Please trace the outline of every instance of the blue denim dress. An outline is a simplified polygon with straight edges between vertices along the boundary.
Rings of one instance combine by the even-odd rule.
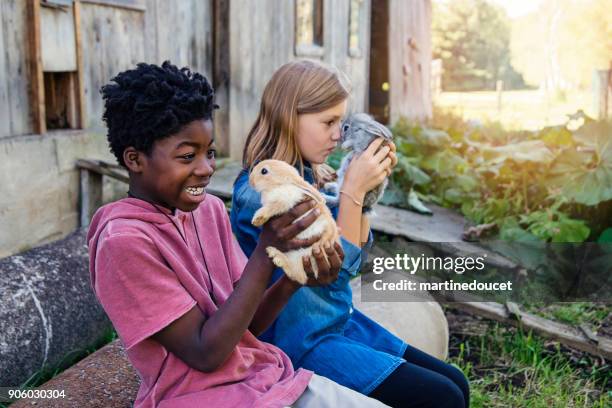
[[[303,287],[294,294],[271,327],[259,338],[280,347],[291,359],[295,367],[301,367],[311,370],[336,382],[366,395],[370,393],[402,363],[407,344],[353,307],[352,302],[352,292],[348,281],[359,272],[362,261],[362,250],[342,237],[341,242],[345,256],[338,279],[332,284],[321,287]],[[248,184],[248,170],[243,170],[236,179],[233,190],[232,208],[230,216],[232,228],[243,251],[249,257],[255,249],[261,229],[252,225],[251,220],[255,212],[261,207],[260,195]],[[304,167],[304,178],[313,185],[313,174],[310,167]],[[283,275],[283,271],[278,267],[274,272],[271,284]],[[337,208],[331,208],[333,216],[337,217]],[[368,245],[372,245],[372,235],[370,231]]]

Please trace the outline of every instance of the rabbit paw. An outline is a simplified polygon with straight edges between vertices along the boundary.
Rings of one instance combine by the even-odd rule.
[[[266,222],[267,222],[269,218],[265,213],[261,207],[260,209],[256,211],[252,220],[252,224],[257,227],[263,226],[262,225]]]

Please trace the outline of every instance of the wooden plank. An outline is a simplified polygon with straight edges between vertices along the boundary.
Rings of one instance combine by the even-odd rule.
[[[229,29],[229,0],[213,0],[213,16],[212,20],[213,52],[212,79],[212,83],[215,90],[215,102],[221,107],[214,113],[215,139],[215,143],[222,156],[229,156],[229,95],[230,79],[229,40],[230,36]]]
[[[129,177],[126,171],[121,169],[114,165],[111,165],[105,162],[98,160],[93,160],[79,159],[76,163],[76,167],[82,170],[86,170],[90,172],[102,175],[105,175],[117,180],[127,183],[129,183]]]
[[[213,25],[213,0],[186,0],[179,2],[160,1],[156,2],[159,61],[169,60],[178,67],[187,66],[191,69],[198,72],[212,80],[213,53],[212,35]]]
[[[158,40],[157,0],[149,0],[147,6],[147,10],[144,14],[144,20],[145,36],[144,34],[145,61],[153,63],[161,63],[158,51]]]
[[[414,241],[441,242],[460,242],[465,220],[461,215],[449,209],[433,205],[428,205],[434,214],[432,216],[428,216],[387,206],[377,205],[374,211],[375,214],[370,217],[370,222],[372,226],[381,231],[389,234],[403,236]]]
[[[4,9],[3,2],[0,2],[0,104],[3,108],[0,111],[0,138],[11,136],[11,120],[8,90],[9,70],[7,57],[8,47],[12,46],[11,44],[6,42],[4,36],[4,31],[9,27],[7,19],[8,19],[9,15]]]
[[[550,338],[566,345],[588,353],[612,360],[612,340],[601,337],[594,337],[598,341],[593,341],[578,329],[525,312],[520,312],[520,320],[512,318],[504,306],[498,303],[490,302],[458,302],[451,300],[448,306],[454,308],[504,323],[530,330],[544,337]]]
[[[94,4],[99,5],[120,8],[124,8],[129,10],[142,11],[142,12],[146,11],[146,0],[79,0],[85,3]]]
[[[30,25],[28,32],[28,64],[31,87],[31,93],[30,100],[32,109],[33,127],[35,133],[46,133],[45,109],[44,86],[41,46],[40,29],[41,24],[40,17],[40,4],[39,0],[28,0],[28,18]]]
[[[402,116],[416,120],[422,120],[432,116],[430,84],[429,80],[431,59],[431,0],[389,0],[389,10],[393,10],[389,16],[389,50],[393,50],[389,54],[389,93],[390,123],[395,123]]]
[[[81,19],[81,5],[80,0],[75,0],[73,6],[74,27],[75,33],[75,47],[76,53],[77,71],[75,76],[76,84],[76,97],[78,121],[77,122],[75,128],[87,128],[87,120],[85,103],[84,84],[84,75],[83,70],[84,70],[82,50]]]
[[[59,7],[55,8],[45,7],[40,7],[40,23],[41,53],[43,72],[56,72],[77,71],[75,31],[75,20],[73,14],[73,7],[69,8]]]
[[[0,18],[2,18],[4,51],[4,65],[0,68],[4,70],[5,83],[4,88],[9,102],[2,107],[8,111],[9,118],[8,123],[9,129],[5,136],[14,136],[33,133],[33,123],[31,101],[31,90],[32,82],[30,76],[29,53],[30,49],[29,38],[31,32],[30,6],[29,1],[0,1]]]
[[[80,169],[80,225],[82,228],[88,226],[92,217],[95,212],[102,204],[102,194],[103,190],[102,179],[102,175],[84,168]]]
[[[146,13],[126,9],[103,6],[81,2],[80,16],[81,20],[81,26],[88,29],[81,29],[82,40],[83,82],[87,123],[88,127],[102,127],[103,101],[99,93],[100,88],[109,82],[112,77],[124,70],[132,68],[138,63],[145,59],[145,38],[144,22]]]

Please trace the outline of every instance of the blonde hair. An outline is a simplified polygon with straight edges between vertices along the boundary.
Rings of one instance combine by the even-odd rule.
[[[296,140],[298,124],[298,115],[308,113],[317,113],[335,106],[348,98],[350,90],[348,80],[340,71],[320,63],[306,60],[301,60],[284,64],[274,73],[264,89],[258,116],[246,139],[243,155],[243,167],[250,169],[260,161],[268,159],[275,159],[284,161],[294,166],[299,165],[303,175],[303,161]],[[315,179],[327,170],[322,166],[313,166]]]

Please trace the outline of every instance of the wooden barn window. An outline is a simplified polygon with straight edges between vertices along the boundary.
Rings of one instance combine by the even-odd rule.
[[[323,56],[323,25],[324,17],[323,0],[295,0],[295,20],[296,24],[295,37],[295,53],[297,56],[318,57]]]
[[[363,54],[363,41],[362,28],[364,24],[363,20],[365,16],[364,7],[364,0],[350,0],[349,21],[348,50],[349,56],[356,58],[361,58]]]
[[[84,97],[82,75],[82,65],[80,53],[80,0],[28,0],[31,29],[29,49],[30,59],[32,111],[35,133],[44,133],[48,130],[57,129],[75,129],[84,127],[85,120]]]

